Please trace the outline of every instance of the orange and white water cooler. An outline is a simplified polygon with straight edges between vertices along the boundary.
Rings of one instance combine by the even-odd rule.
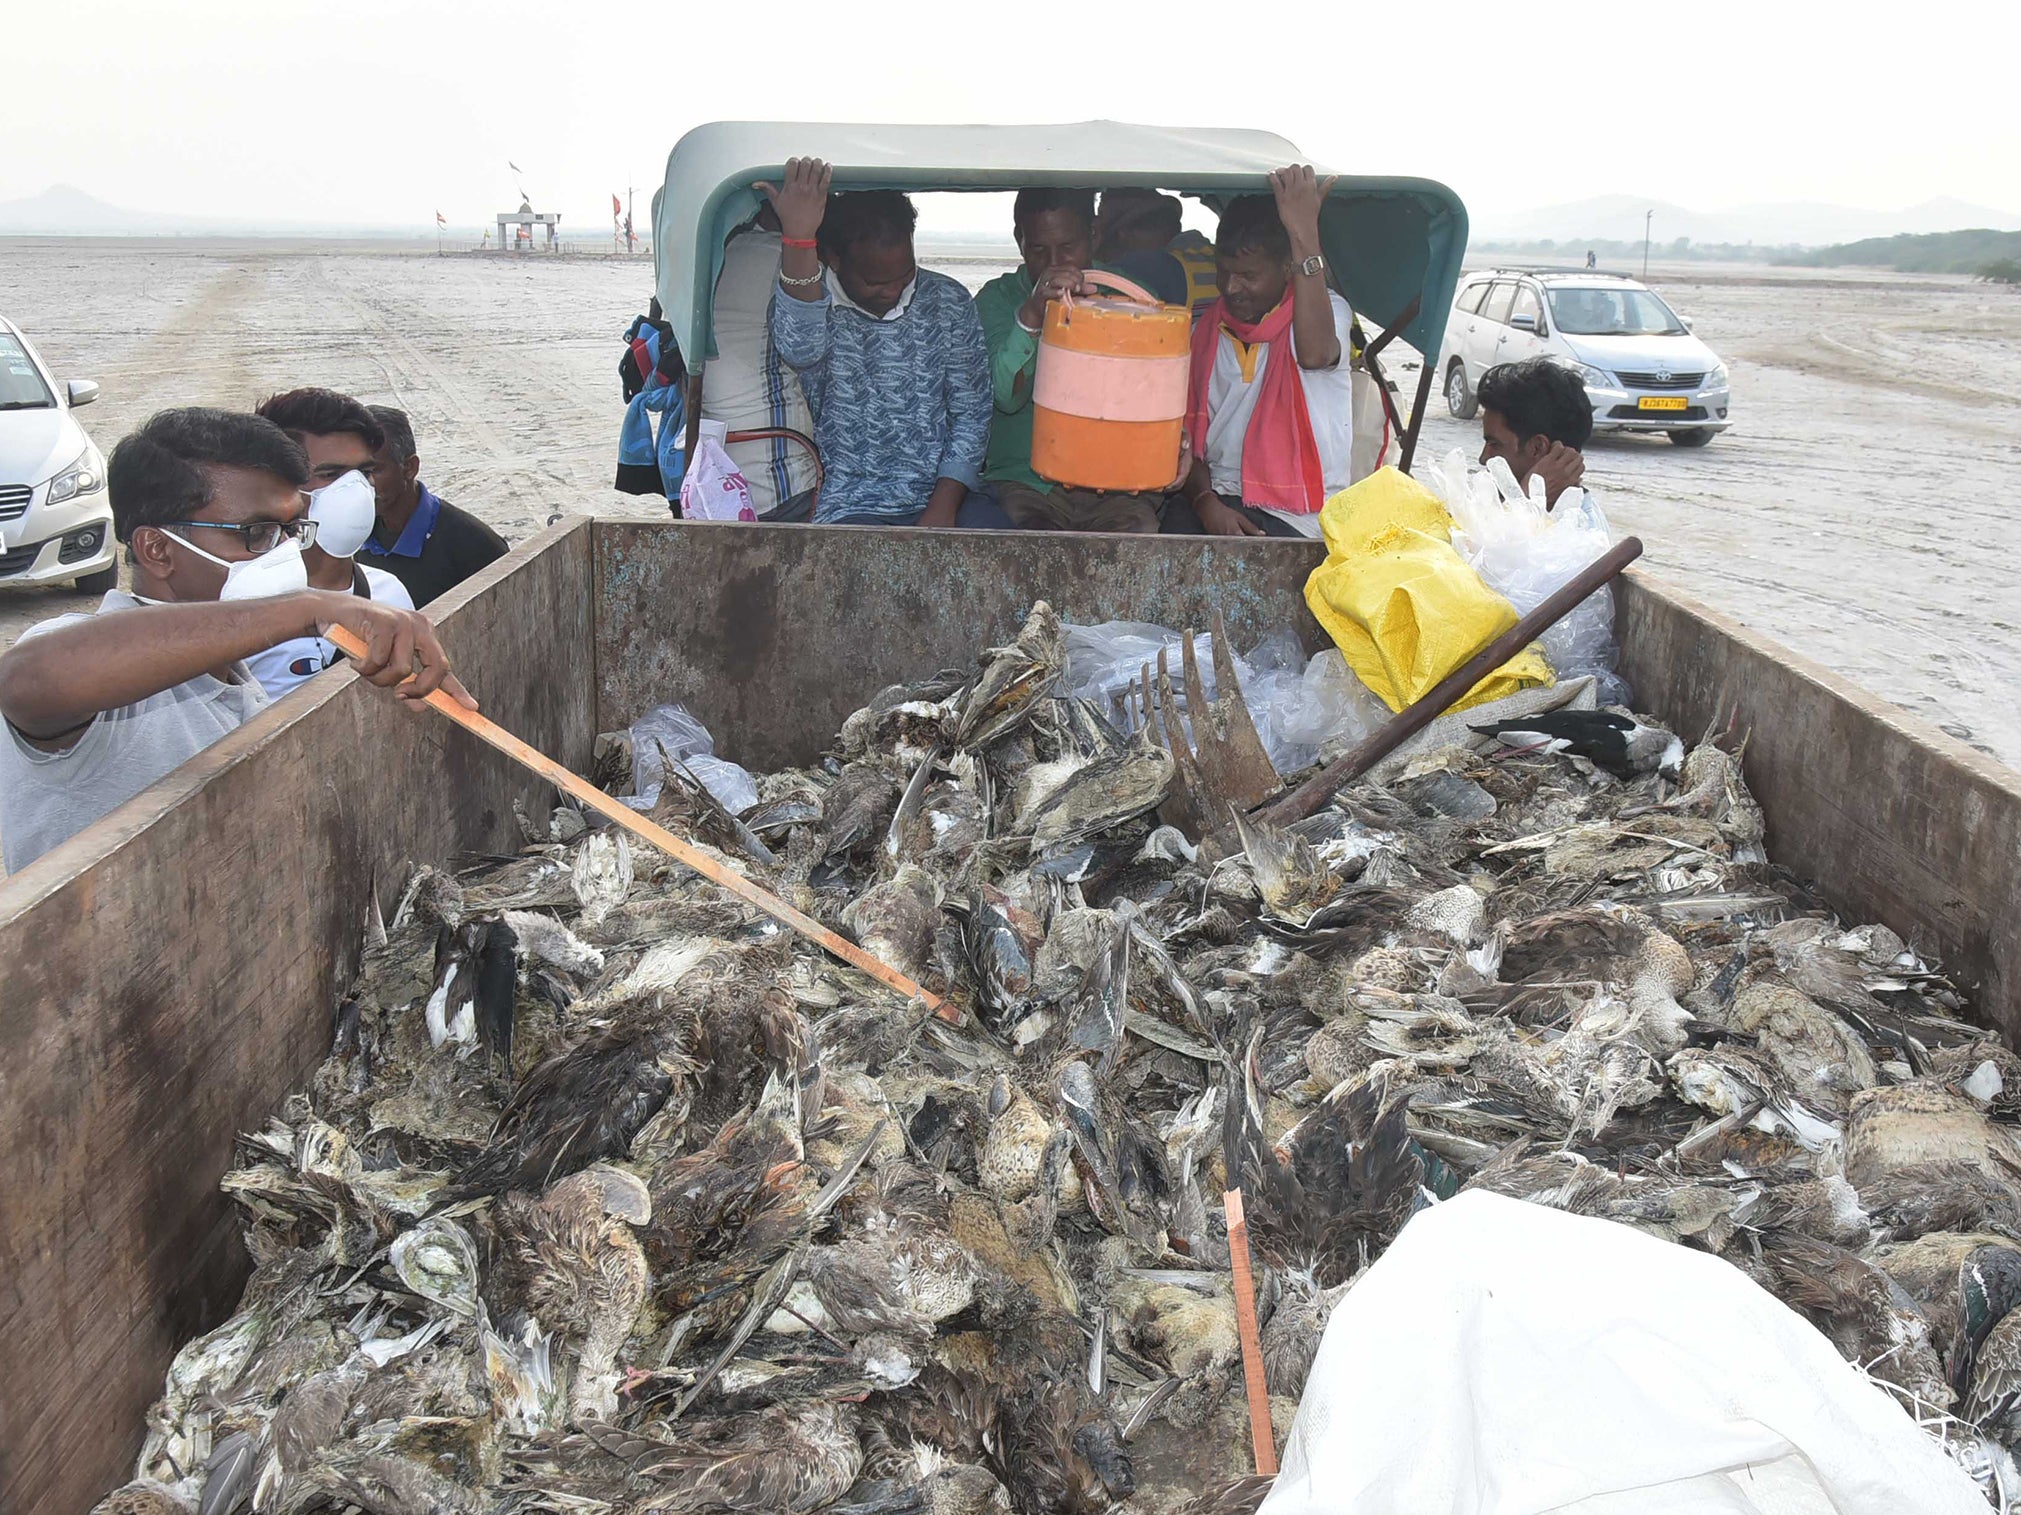
[[[1165,306],[1131,282],[1091,269],[1084,279],[1120,290],[1126,298],[1056,300],[1048,306],[1034,376],[1032,467],[1042,478],[1073,487],[1118,491],[1160,490],[1171,484],[1178,469],[1190,355],[1190,313],[1186,306]]]

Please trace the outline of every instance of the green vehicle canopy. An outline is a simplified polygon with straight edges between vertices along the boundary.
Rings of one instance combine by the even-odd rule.
[[[787,158],[813,156],[831,163],[836,190],[1003,191],[1033,186],[1148,187],[1197,197],[1217,209],[1236,195],[1267,191],[1266,174],[1286,164],[1309,161],[1290,141],[1269,132],[1227,129],[1183,129],[1097,121],[1040,126],[884,125],[721,121],[692,129],[674,146],[653,208],[656,291],[666,318],[691,366],[711,355],[712,295],[729,235],[758,211],[757,180],[779,181]],[[1323,249],[1341,292],[1369,328],[1400,338],[1427,356],[1426,373],[1441,341],[1469,232],[1465,207],[1451,189],[1427,179],[1340,174],[1321,215]]]

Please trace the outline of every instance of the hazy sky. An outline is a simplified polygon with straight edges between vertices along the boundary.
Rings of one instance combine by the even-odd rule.
[[[1477,223],[1497,213],[1618,191],[1706,210],[1768,200],[1826,200],[1881,210],[1945,195],[2021,211],[2021,114],[2013,109],[2012,11],[2005,4],[1926,0],[1908,10],[1806,3],[1490,6],[1465,0],[1095,6],[756,0],[610,5],[594,0],[338,0],[0,0],[8,126],[0,137],[0,201],[66,182],[129,209],[432,228],[436,210],[464,228],[517,201],[511,160],[537,203],[580,230],[604,221],[611,191],[638,186],[640,223],[669,148],[687,126],[717,118],[1020,122],[1093,118],[1274,129],[1332,167],[1442,178],[1468,201]]]

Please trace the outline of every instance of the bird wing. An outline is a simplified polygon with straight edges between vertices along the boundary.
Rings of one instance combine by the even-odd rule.
[[[1032,986],[1032,960],[1004,914],[978,892],[959,911],[961,939],[982,1005],[999,1034],[1006,1033],[1022,1012]]]
[[[1264,1032],[1260,1025],[1251,1034],[1247,1052],[1238,1064],[1231,1059],[1227,1072],[1227,1096],[1224,1107],[1224,1162],[1228,1187],[1242,1189],[1251,1232],[1267,1259],[1277,1263],[1309,1252],[1315,1237],[1305,1224],[1309,1214],[1304,1190],[1293,1164],[1281,1158],[1269,1143],[1264,1129],[1258,1060]]]
[[[1354,1205],[1353,1218],[1359,1228],[1374,1234],[1385,1247],[1417,1207],[1426,1170],[1425,1155],[1408,1133],[1408,1101],[1398,1098],[1380,1111],[1350,1155],[1348,1179]]]
[[[1963,1418],[1989,1428],[2008,1420],[2021,1402],[2021,1317],[2010,1313],[1995,1326],[1977,1353],[1968,1394],[1960,1412]]]
[[[1018,637],[1011,645],[991,650],[980,674],[962,699],[952,734],[953,745],[963,748],[983,747],[1007,734],[1030,714],[1040,698],[1053,687],[1064,666],[1065,652],[1058,615],[1044,601],[1036,603]]]
[[[1957,1282],[1960,1332],[1956,1347],[1956,1387],[1964,1391],[1972,1381],[1976,1353],[1989,1334],[2021,1301],[2021,1250],[2005,1245],[1977,1246],[1959,1262]]]
[[[1308,917],[1326,891],[1331,875],[1316,853],[1297,833],[1251,821],[1238,810],[1234,818],[1247,861],[1267,910],[1287,913],[1300,922]]]
[[[657,1060],[650,1036],[620,1024],[593,1041],[576,1045],[546,1060],[526,1075],[497,1119],[487,1148],[444,1192],[443,1204],[515,1188],[541,1188],[600,1159],[621,1155],[672,1093],[674,1078]]]
[[[1639,925],[1626,916],[1593,909],[1550,911],[1518,922],[1505,930],[1500,976],[1504,983],[1517,984],[1532,979],[1619,980],[1642,942]]]
[[[832,1446],[789,1432],[763,1446],[720,1453],[669,1451],[652,1459],[644,1476],[662,1486],[671,1483],[677,1486],[632,1506],[641,1515],[675,1515],[679,1512],[720,1510],[796,1512],[824,1508],[851,1485],[862,1458],[860,1445]]]
[[[1207,1490],[1182,1509],[1181,1515],[1254,1515],[1274,1485],[1276,1475],[1248,1474],[1220,1487]]]
[[[205,1480],[197,1515],[232,1515],[251,1492],[258,1462],[259,1444],[250,1434],[238,1430],[218,1441],[204,1467]]]
[[[1349,887],[1311,913],[1301,928],[1267,914],[1259,916],[1256,923],[1271,936],[1309,948],[1329,947],[1353,953],[1378,944],[1385,936],[1403,926],[1414,900],[1410,896],[1380,885],[1366,884]]]
[[[501,919],[488,922],[480,951],[474,992],[480,1041],[490,1055],[510,1071],[515,1016],[518,939],[513,929]]]
[[[1094,960],[1079,994],[1079,1006],[1070,1040],[1075,1047],[1102,1053],[1105,1061],[1113,1056],[1122,1039],[1128,1001],[1129,963],[1129,932],[1118,924],[1112,927],[1109,939]]]
[[[341,1366],[312,1376],[288,1393],[272,1420],[273,1448],[282,1469],[291,1473],[306,1466],[312,1457],[336,1439],[360,1381],[357,1375]]]
[[[714,1360],[674,1405],[670,1418],[678,1420],[706,1390],[762,1323],[768,1319],[786,1297],[798,1275],[809,1245],[803,1238],[770,1266],[752,1291],[751,1303]],[[765,1508],[761,1505],[733,1505],[732,1508]]]
[[[845,769],[823,796],[824,858],[851,852],[885,823],[900,796],[899,788],[889,775],[869,764],[857,764]]]

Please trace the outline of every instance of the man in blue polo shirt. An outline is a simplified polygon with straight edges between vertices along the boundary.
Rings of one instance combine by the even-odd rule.
[[[373,477],[377,498],[375,527],[363,550],[375,565],[402,581],[417,607],[424,606],[505,554],[509,545],[494,531],[473,516],[437,496],[419,481],[419,460],[409,419],[401,409],[375,404],[368,408],[384,434]]]

